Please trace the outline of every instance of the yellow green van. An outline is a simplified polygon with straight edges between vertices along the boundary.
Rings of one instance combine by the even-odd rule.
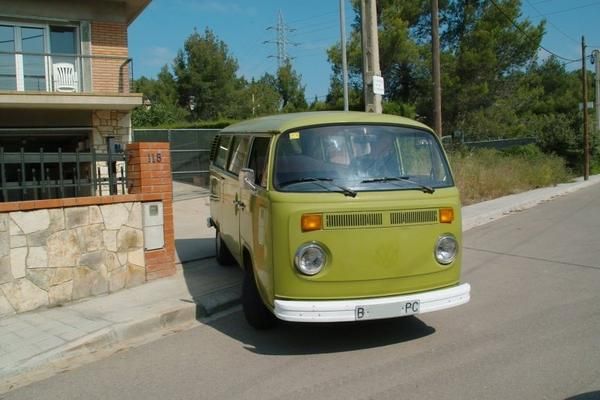
[[[398,317],[440,310],[467,303],[470,298],[470,284],[460,282],[461,262],[461,210],[459,197],[445,153],[433,131],[421,123],[397,116],[355,112],[310,112],[263,117],[229,126],[218,134],[211,149],[210,182],[210,217],[207,223],[216,230],[216,259],[221,264],[239,264],[245,272],[242,297],[243,310],[248,323],[258,329],[272,326],[277,319],[301,322],[357,321]]]

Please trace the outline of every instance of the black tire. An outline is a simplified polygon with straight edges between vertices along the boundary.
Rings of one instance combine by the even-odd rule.
[[[242,304],[244,315],[249,325],[258,330],[264,330],[272,328],[276,325],[277,319],[264,304],[261,298],[257,288],[252,270],[251,267],[245,271],[243,282],[242,295]]]
[[[215,244],[216,259],[219,265],[225,266],[229,266],[235,264],[235,260],[222,238],[219,230],[216,230]]]

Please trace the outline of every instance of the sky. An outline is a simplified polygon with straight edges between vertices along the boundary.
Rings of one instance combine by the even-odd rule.
[[[316,95],[322,101],[328,92],[331,67],[327,60],[326,49],[340,40],[339,0],[157,0],[153,0],[145,10],[129,27],[129,51],[134,60],[134,77],[155,77],[163,65],[171,63],[187,37],[196,29],[200,34],[208,27],[228,46],[231,55],[237,59],[239,66],[238,74],[248,79],[261,77],[266,72],[274,74],[277,68],[276,26],[280,12],[287,28],[288,56],[292,57],[293,68],[302,76],[302,83],[306,86],[306,98],[310,103]],[[542,42],[544,48],[566,59],[577,60],[581,58],[581,36],[585,35],[589,55],[594,47],[600,49],[600,0],[523,0],[522,18],[527,18],[534,24],[546,18],[546,34]],[[344,0],[346,19],[346,33],[349,34],[355,16],[348,0]],[[567,65],[568,69],[580,68],[581,63],[573,62]],[[541,48],[538,57],[545,58],[550,54]]]

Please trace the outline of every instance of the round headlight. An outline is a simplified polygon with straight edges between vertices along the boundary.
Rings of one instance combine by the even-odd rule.
[[[435,256],[438,263],[445,265],[452,263],[455,259],[458,252],[458,243],[455,237],[451,234],[444,234],[438,238],[435,248]]]
[[[297,269],[302,273],[306,275],[315,275],[321,271],[326,262],[326,253],[319,245],[311,243],[300,246],[295,255],[295,264]]]

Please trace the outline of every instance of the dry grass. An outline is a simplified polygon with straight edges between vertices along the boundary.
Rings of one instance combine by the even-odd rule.
[[[483,149],[469,152],[451,152],[449,156],[457,185],[460,191],[463,205],[467,205],[537,188],[552,186],[562,182],[569,181],[572,177],[566,167],[563,159],[556,156],[547,155],[534,151],[526,151],[520,154],[507,154],[495,150]]]

